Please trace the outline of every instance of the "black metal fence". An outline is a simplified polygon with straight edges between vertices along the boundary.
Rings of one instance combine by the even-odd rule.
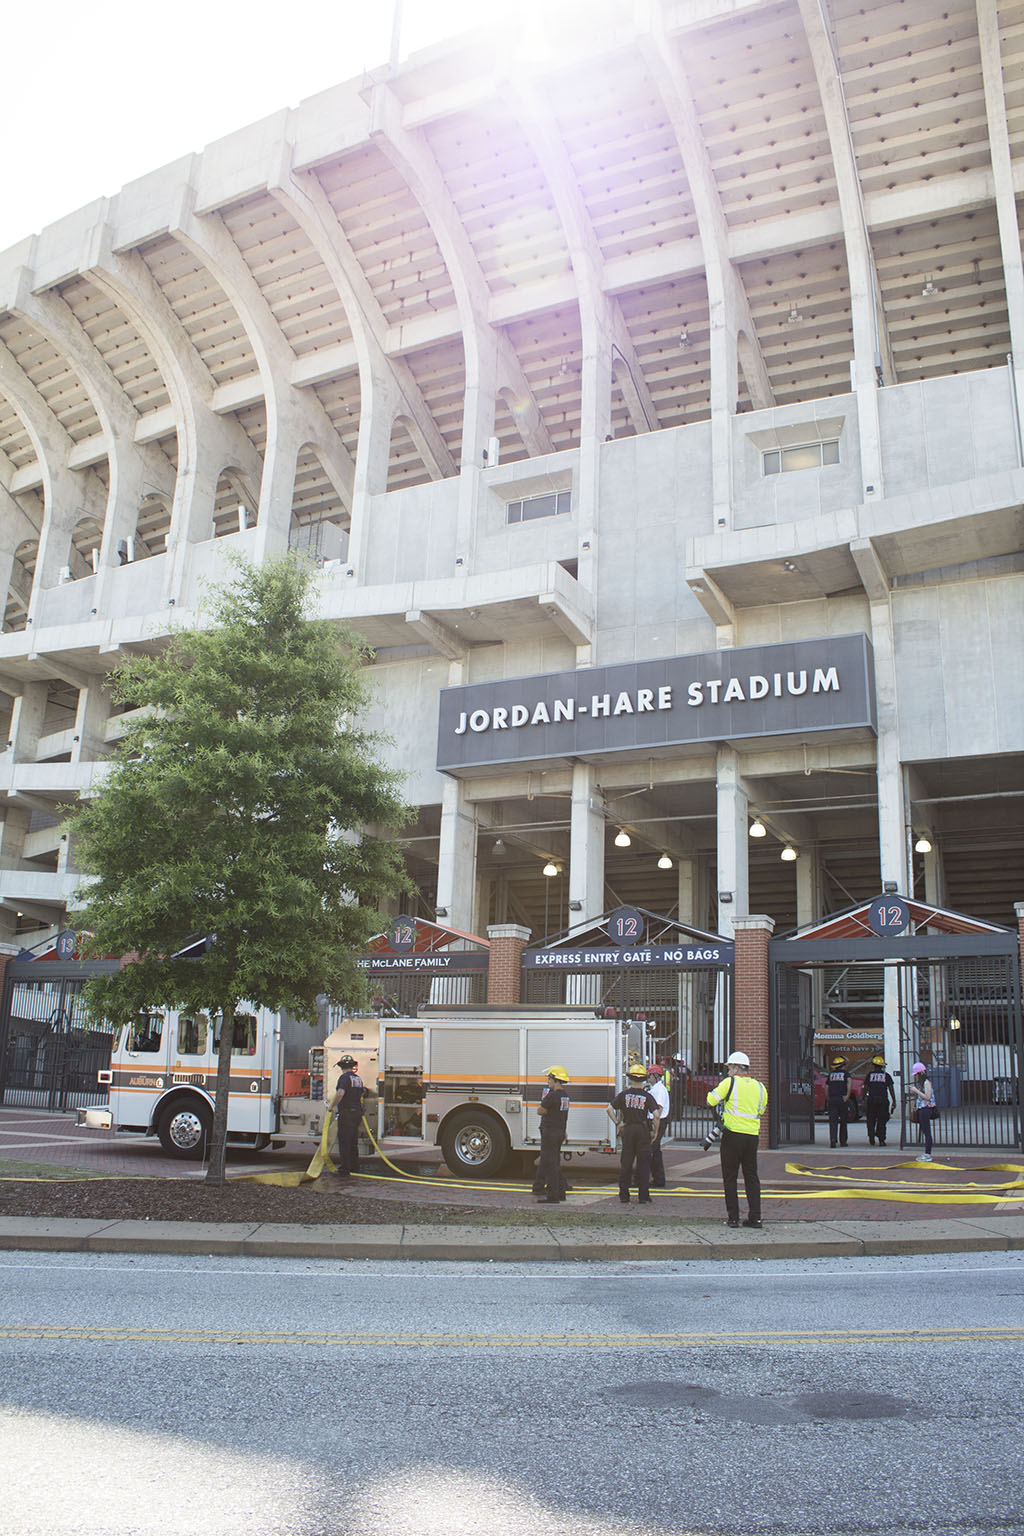
[[[107,1089],[97,1083],[97,1073],[110,1065],[112,1031],[88,1017],[82,992],[91,973],[111,967],[106,961],[87,966],[40,961],[9,964],[0,1005],[0,1103],[12,1106],[65,1110],[106,1101]]]
[[[615,1016],[634,1027],[625,1034],[633,1051],[646,1036],[646,1060],[662,1062],[666,1067],[670,1101],[669,1134],[677,1140],[701,1141],[713,1119],[706,1103],[707,1091],[721,1080],[720,1066],[731,1048],[733,1033],[732,966],[677,967],[669,966],[634,968],[624,965],[602,970],[574,971],[523,968],[522,1001],[535,1004],[592,1003],[597,1010],[612,1010]]]

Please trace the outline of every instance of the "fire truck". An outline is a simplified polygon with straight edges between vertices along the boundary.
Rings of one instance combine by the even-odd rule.
[[[319,1141],[344,1054],[354,1055],[365,1084],[377,1093],[369,1107],[378,1142],[387,1147],[440,1146],[449,1169],[466,1177],[494,1177],[518,1154],[532,1155],[540,1149],[539,1101],[552,1063],[567,1067],[572,1098],[565,1152],[613,1151],[606,1106],[622,1085],[629,1062],[646,1058],[645,1025],[599,1014],[592,1006],[518,1007],[435,1005],[421,1008],[416,1018],[342,1017],[317,1044],[310,1045],[311,1029],[286,1015],[255,1008],[235,1014],[231,1061],[227,1140],[259,1150],[301,1140]],[[221,1022],[219,1013],[153,1010],[136,1016],[115,1038],[109,1068],[97,1074],[108,1091],[107,1103],[78,1110],[78,1124],[158,1137],[166,1153],[181,1158],[203,1157],[212,1125]]]

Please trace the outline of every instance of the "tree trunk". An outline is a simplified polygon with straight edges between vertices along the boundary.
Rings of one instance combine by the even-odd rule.
[[[214,1116],[208,1152],[208,1166],[206,1182],[219,1185],[225,1183],[225,1162],[231,1067],[235,1014],[235,1004],[233,1000],[223,1005],[222,1012],[215,1097]]]

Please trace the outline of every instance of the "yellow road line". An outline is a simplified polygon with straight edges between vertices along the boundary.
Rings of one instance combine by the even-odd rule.
[[[576,1348],[698,1347],[727,1345],[820,1344],[827,1342],[896,1344],[1005,1342],[1024,1342],[1024,1327],[999,1326],[934,1329],[765,1330],[750,1332],[712,1332],[633,1335],[528,1334],[373,1334],[281,1332],[242,1330],[187,1330],[28,1324],[0,1326],[0,1339],[114,1343],[291,1345],[346,1348],[499,1348],[503,1349]]]

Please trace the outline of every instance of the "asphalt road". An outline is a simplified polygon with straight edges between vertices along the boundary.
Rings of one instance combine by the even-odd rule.
[[[1024,1340],[1024,1257],[1011,1254],[837,1261],[541,1266],[387,1264],[6,1253],[0,1257],[0,1533],[17,1536],[491,1536],[733,1536],[737,1533],[966,1536],[1024,1531],[1024,1486],[1020,1465],[1020,1387]]]

